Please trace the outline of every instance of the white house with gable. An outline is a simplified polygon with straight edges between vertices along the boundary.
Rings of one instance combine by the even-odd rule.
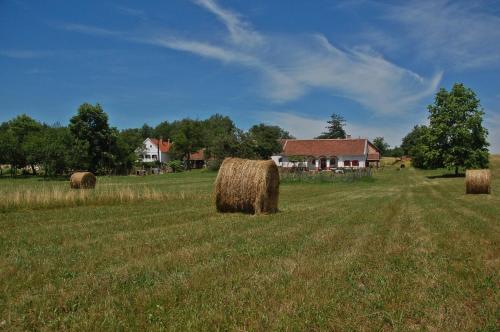
[[[282,141],[282,153],[271,157],[279,167],[300,167],[307,168],[311,170],[325,170],[341,168],[363,168],[371,166],[379,167],[380,156],[380,152],[367,138],[359,138],[355,139],[349,138],[344,139],[312,139],[308,140],[294,139],[287,139]]]
[[[139,160],[143,162],[151,162],[158,161],[164,163],[171,161],[168,153],[170,149],[172,144],[170,140],[166,141],[148,138],[144,141],[142,149],[137,149],[136,152],[139,156]]]

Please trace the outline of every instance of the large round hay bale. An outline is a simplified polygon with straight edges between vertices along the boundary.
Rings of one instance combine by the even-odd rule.
[[[490,170],[486,169],[479,170],[466,170],[466,194],[491,194],[491,175]]]
[[[72,189],[91,189],[95,188],[96,183],[96,179],[95,175],[90,172],[76,172],[71,175],[70,181],[70,185]]]
[[[223,162],[219,170],[215,185],[215,199],[216,207],[219,212],[235,212],[254,213],[258,214],[263,213],[274,213],[278,211],[279,186],[279,172],[277,167],[273,160],[264,161],[250,160],[235,158],[226,158]]]

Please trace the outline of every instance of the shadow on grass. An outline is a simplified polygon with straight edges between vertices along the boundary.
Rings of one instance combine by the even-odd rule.
[[[427,176],[428,179],[433,179],[450,178],[461,178],[465,177],[465,175],[464,173],[454,174],[449,174],[449,173],[447,174],[435,175],[431,176]]]

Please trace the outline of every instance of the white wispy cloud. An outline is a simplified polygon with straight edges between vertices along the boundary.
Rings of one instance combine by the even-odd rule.
[[[119,37],[123,35],[121,32],[92,26],[82,24],[78,24],[69,23],[65,24],[59,25],[59,27],[65,30],[69,31],[73,31],[82,33],[98,35],[103,36],[114,36]]]
[[[484,2],[472,1],[423,0],[419,1],[406,1],[396,5],[386,7],[386,18],[397,23],[401,24],[411,38],[418,54],[426,59],[433,59],[434,62],[439,61],[443,64],[450,64],[456,69],[474,68],[500,64],[500,17],[485,10],[489,6],[484,6]]]
[[[262,76],[260,90],[262,95],[274,102],[282,103],[297,99],[314,89],[330,91],[334,95],[341,96],[355,101],[372,111],[383,114],[409,112],[422,99],[432,94],[441,80],[442,72],[437,72],[433,77],[425,77],[397,65],[385,59],[380,55],[364,48],[341,48],[336,46],[323,35],[319,34],[295,35],[276,35],[259,33],[237,13],[223,8],[214,0],[194,0],[198,5],[212,13],[224,24],[229,32],[227,38],[217,41],[211,40],[203,41],[177,36],[173,33],[157,33],[153,35],[133,35],[80,24],[67,24],[63,27],[68,30],[105,36],[113,36],[138,42],[152,44],[162,47],[187,52],[226,63],[245,66],[255,70]]]
[[[197,4],[211,12],[225,25],[229,32],[231,39],[234,43],[246,46],[253,46],[262,44],[264,38],[259,33],[252,29],[251,25],[247,22],[243,20],[242,16],[227,9],[221,7],[213,0],[192,0]]]

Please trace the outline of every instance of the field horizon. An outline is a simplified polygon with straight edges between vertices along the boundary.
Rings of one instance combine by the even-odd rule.
[[[0,178],[0,330],[358,330],[470,330],[493,331],[499,329],[500,210],[500,155],[491,158],[492,195],[465,195],[464,178],[443,176],[449,171],[386,168],[373,174],[373,180],[335,183],[285,183],[280,186],[279,213],[270,215],[220,214],[215,211],[212,193],[216,173],[198,171],[143,177],[99,177],[96,191],[70,193],[68,182]]]

